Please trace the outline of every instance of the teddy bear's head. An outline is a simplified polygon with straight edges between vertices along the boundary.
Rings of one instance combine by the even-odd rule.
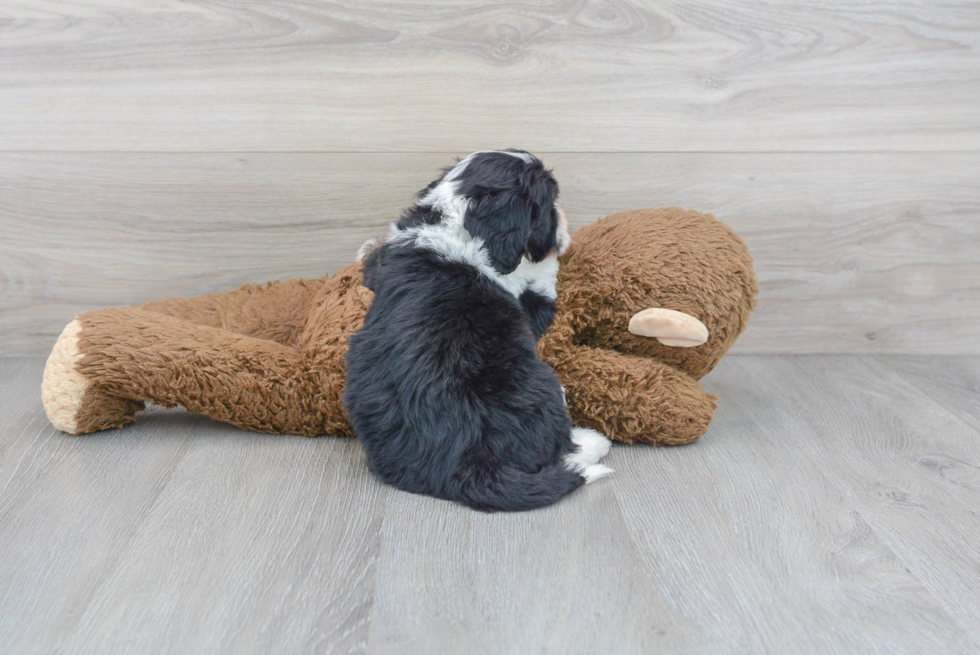
[[[751,257],[744,243],[730,228],[710,215],[674,208],[629,211],[608,216],[575,232],[572,246],[560,262],[556,327],[580,345],[609,349],[628,355],[654,358],[677,367],[698,379],[709,372],[745,328],[758,291]],[[704,325],[693,330],[707,330],[705,342],[671,339],[670,323],[685,316],[697,318]],[[657,314],[660,327],[651,327],[650,315]],[[689,324],[684,338],[691,339]]]

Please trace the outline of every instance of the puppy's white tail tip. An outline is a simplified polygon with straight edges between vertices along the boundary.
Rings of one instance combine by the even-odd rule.
[[[609,467],[602,464],[593,464],[595,465],[588,466],[581,474],[585,480],[586,485],[594,481],[606,476],[614,472],[614,470]]]
[[[609,452],[611,443],[609,439],[597,431],[587,428],[576,427],[572,429],[570,436],[577,449],[566,456],[565,463],[566,467],[579,473],[585,480],[586,484],[612,473],[612,469],[604,465],[598,464],[599,460]]]
[[[588,464],[596,463],[608,453],[610,449],[611,443],[607,437],[595,430],[588,428],[576,427],[571,430],[571,439],[578,447],[578,455],[581,460]]]

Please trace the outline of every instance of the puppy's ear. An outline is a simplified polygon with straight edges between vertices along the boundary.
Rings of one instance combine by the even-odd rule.
[[[514,190],[489,192],[470,199],[463,226],[472,236],[481,238],[490,257],[491,263],[498,273],[505,275],[510,273],[516,269],[526,251],[531,228],[532,210],[532,203]]]
[[[555,203],[558,193],[558,186],[552,177],[549,171],[545,171],[530,185],[529,194],[533,200],[532,226],[529,236],[527,251],[531,262],[538,262],[545,258],[557,245],[557,231],[560,221],[560,217]]]

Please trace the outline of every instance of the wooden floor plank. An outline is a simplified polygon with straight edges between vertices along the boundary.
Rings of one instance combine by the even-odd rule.
[[[0,354],[47,353],[58,333],[75,314],[86,309],[231,289],[243,283],[324,274],[349,263],[362,242],[380,232],[455,153],[410,154],[0,154]],[[611,212],[635,208],[677,205],[712,213],[737,229],[752,250],[761,284],[759,309],[735,349],[741,353],[980,353],[975,327],[979,322],[980,253],[980,154],[663,154],[659,155],[539,153],[555,171],[572,224],[579,227]]]
[[[980,11],[975,3],[896,0],[768,3],[755,1],[494,3],[485,0],[445,3],[274,1],[231,3],[161,1],[151,5],[103,0],[80,2],[9,0],[4,5],[4,40],[0,45],[0,150],[276,151],[424,151],[520,145],[531,149],[558,151],[623,151],[976,150],[980,145],[976,119],[980,90],[977,76]]]
[[[383,528],[383,546],[378,567],[378,588],[371,621],[370,653],[531,653],[606,652],[611,653],[704,652],[702,639],[674,617],[670,600],[660,594],[657,582],[647,573],[634,547],[613,493],[615,478],[580,489],[553,508],[520,514],[484,515],[441,501],[396,492]]]
[[[905,356],[875,357],[876,362],[894,371],[908,383],[944,407],[974,429],[980,431],[980,358],[960,355],[939,357]],[[980,340],[980,332],[976,336]]]
[[[674,612],[701,631],[716,650],[728,652],[972,652],[977,645],[869,525],[852,490],[852,481],[822,447],[828,436],[800,426],[798,414],[807,409],[788,403],[780,389],[797,388],[808,373],[803,358],[729,357],[705,380],[710,391],[720,394],[719,409],[709,432],[697,444],[679,448],[624,448],[615,489],[627,522],[662,591],[672,599]],[[849,414],[834,419],[831,430],[862,417]],[[820,385],[810,393],[833,396],[833,386]],[[851,457],[849,449],[837,444],[838,458]]]
[[[871,358],[835,357],[803,357],[795,358],[733,358],[726,390],[732,406],[751,408],[761,429],[793,446],[776,466],[786,469],[808,451],[813,452],[816,465],[836,482],[835,488],[872,529],[876,536],[920,582],[975,642],[980,645],[980,599],[972,590],[980,587],[980,497],[977,471],[980,466],[980,443],[977,433],[941,406]]]
[[[178,413],[156,416],[143,428],[74,438],[54,430],[47,421],[40,403],[40,375],[44,361],[35,358],[28,360],[3,360],[0,364],[0,397],[5,398],[0,416],[0,470],[3,476],[0,491],[0,581],[0,640],[6,653],[56,652],[77,627],[86,607],[115,567],[187,449],[186,423]]]
[[[387,490],[367,473],[359,443],[346,439],[263,436],[195,419],[183,427],[195,439],[177,471],[117,564],[79,618],[79,627],[65,645],[65,652],[100,653],[130,650],[137,652],[364,652],[367,640],[382,516]]]
[[[980,442],[966,412],[955,413],[922,389],[946,375],[954,408],[969,397],[955,386],[970,376],[978,358],[963,359],[957,372],[942,358],[832,357],[727,357],[704,383],[721,398],[716,420],[701,442],[682,448],[615,447],[608,460],[615,473],[547,509],[514,515],[484,515],[448,503],[391,490],[372,478],[356,441],[255,435],[179,411],[150,410],[136,426],[76,439],[48,427],[38,399],[41,358],[0,359],[0,444],[0,641],[11,652],[528,652],[769,652],[970,653],[980,645],[980,518]]]
[[[39,441],[51,437],[46,429],[49,425],[39,398],[43,360],[37,357],[12,357],[0,359],[0,396],[3,400],[3,408],[0,412],[0,485],[0,494],[9,485],[19,469],[28,464],[37,449]]]

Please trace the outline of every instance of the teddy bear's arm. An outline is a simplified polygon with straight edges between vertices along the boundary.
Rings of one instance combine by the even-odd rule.
[[[48,416],[57,428],[75,435],[131,423],[146,401],[170,407],[180,405],[189,410],[259,432],[302,434],[312,436],[328,432],[341,434],[346,423],[340,400],[343,392],[343,352],[321,352],[318,360],[312,362],[304,351],[265,339],[251,337],[138,308],[115,308],[82,313],[67,327],[54,348],[45,371],[42,395]]]
[[[232,291],[202,295],[190,298],[173,298],[151,302],[136,306],[144,310],[162,314],[200,325],[223,329],[240,334],[269,340],[285,345],[296,346],[303,330],[313,300],[325,283],[326,279],[291,279],[284,282],[272,282],[264,284],[248,284]]]
[[[559,354],[543,352],[543,359],[553,366],[566,391],[570,412],[575,424],[596,429],[613,439],[629,443],[669,444],[674,445],[692,442],[705,432],[713,416],[716,397],[708,393],[689,375],[671,366],[655,360],[630,356],[609,350],[573,345]]]

